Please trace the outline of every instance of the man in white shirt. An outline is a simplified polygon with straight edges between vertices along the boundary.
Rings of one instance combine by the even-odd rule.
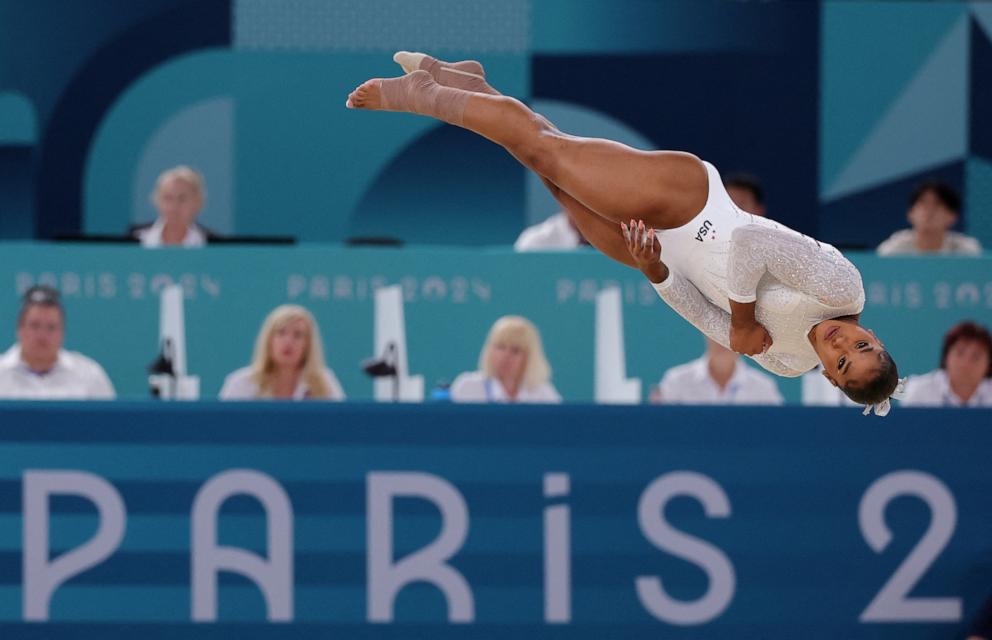
[[[982,248],[978,240],[974,238],[949,229],[958,221],[961,209],[961,201],[956,191],[947,184],[937,181],[930,181],[919,185],[914,191],[910,199],[910,208],[906,216],[913,228],[896,231],[876,249],[879,256],[934,254],[981,255]]]
[[[43,286],[36,286],[27,291],[18,317],[17,332],[18,342],[0,357],[0,399],[77,399],[115,399],[114,388],[102,367],[91,359],[79,353],[62,350],[64,335],[64,313],[57,290]]]
[[[707,338],[707,351],[702,357],[685,364],[674,367],[665,372],[656,390],[652,395],[652,402],[663,404],[716,404],[739,405],[783,405],[783,398],[773,378],[743,363],[738,355]]]

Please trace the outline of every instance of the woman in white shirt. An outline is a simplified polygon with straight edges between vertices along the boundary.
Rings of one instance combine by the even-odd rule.
[[[491,328],[479,357],[479,370],[460,374],[453,382],[450,389],[451,399],[456,402],[495,403],[559,403],[563,400],[550,381],[551,369],[544,354],[538,330],[528,319],[518,316],[503,316]]]
[[[345,395],[333,372],[325,366],[321,339],[318,326],[311,313],[299,305],[282,305],[273,310],[265,320],[256,340],[252,364],[237,370],[227,376],[219,396],[221,400],[277,399],[292,400],[318,399],[327,400],[345,400]]]
[[[909,378],[902,404],[910,406],[979,407],[992,407],[992,336],[986,328],[970,321],[959,323],[944,336],[940,368],[929,373]]]

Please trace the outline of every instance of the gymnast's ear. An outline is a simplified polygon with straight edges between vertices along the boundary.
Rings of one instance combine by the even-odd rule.
[[[837,383],[834,379],[826,370],[827,369],[821,369],[822,376],[823,375],[834,387],[838,387]]]

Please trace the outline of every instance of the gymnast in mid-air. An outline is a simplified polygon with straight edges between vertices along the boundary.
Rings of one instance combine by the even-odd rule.
[[[431,117],[472,131],[500,145],[541,179],[590,243],[609,257],[642,272],[667,304],[712,340],[752,358],[764,368],[781,376],[796,377],[822,364],[822,374],[850,398],[883,416],[889,411],[889,399],[900,385],[896,364],[879,339],[859,322],[865,299],[860,273],[835,247],[799,233],[779,223],[744,212],[732,203],[714,166],[689,153],[673,151],[641,151],[610,140],[569,136],[518,100],[501,94],[487,83],[482,65],[475,61],[444,62],[422,53],[399,52],[393,57],[406,73],[400,77],[366,80],[348,96],[347,108],[407,112]]]

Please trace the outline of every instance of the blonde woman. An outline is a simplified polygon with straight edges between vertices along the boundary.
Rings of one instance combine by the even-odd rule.
[[[527,319],[519,316],[505,316],[496,321],[489,333],[479,359],[479,371],[461,373],[454,381],[450,390],[452,400],[456,402],[525,403],[559,403],[563,400],[550,381],[551,369],[545,357],[539,333],[535,326]]]
[[[206,198],[203,176],[198,172],[184,164],[167,170],[160,174],[150,199],[159,213],[155,222],[131,228],[130,233],[146,248],[156,248],[164,246],[173,246],[191,248],[203,246],[216,236],[196,222]]]
[[[318,399],[344,401],[345,395],[333,372],[325,366],[321,339],[318,326],[309,311],[299,305],[282,305],[273,310],[266,318],[256,340],[252,365],[236,370],[227,376],[219,396],[223,400],[277,399],[292,400]]]

